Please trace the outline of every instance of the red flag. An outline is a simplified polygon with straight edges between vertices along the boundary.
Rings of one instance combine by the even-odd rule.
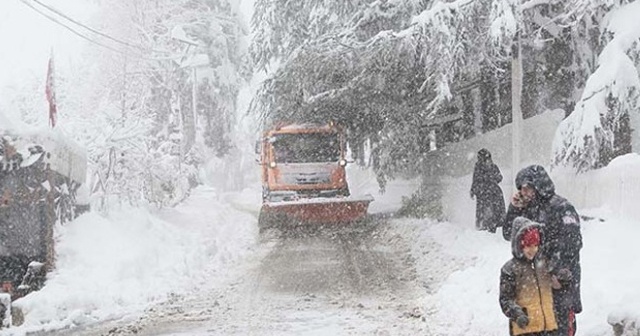
[[[51,127],[55,127],[57,118],[57,110],[55,93],[54,78],[54,67],[53,52],[52,52],[49,60],[48,67],[46,82],[46,96],[49,106],[49,119]]]

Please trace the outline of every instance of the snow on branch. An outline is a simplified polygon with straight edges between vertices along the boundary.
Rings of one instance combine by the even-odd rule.
[[[605,35],[613,34],[613,37],[605,47],[599,56],[597,70],[589,77],[581,98],[571,115],[561,123],[556,133],[553,149],[554,155],[554,165],[571,167],[581,172],[604,165],[602,153],[613,151],[615,135],[622,117],[628,116],[633,130],[640,130],[640,103],[640,80],[636,66],[638,59],[632,59],[631,53],[637,57],[640,52],[640,22],[637,18],[637,13],[640,13],[640,1],[617,8],[609,14],[607,28],[604,33]],[[632,140],[633,148],[640,149],[640,140],[638,134],[634,134]]]
[[[435,97],[427,104],[427,110],[433,111],[452,98],[450,84],[465,66],[469,49],[468,43],[477,39],[470,37],[483,35],[482,29],[471,24],[475,7],[482,6],[482,0],[458,0],[451,2],[437,2],[430,8],[421,12],[412,19],[412,26],[395,35],[399,38],[404,39],[407,44],[429,46],[420,51],[419,55],[426,79],[419,88],[419,93],[431,88],[435,93]]]
[[[361,79],[364,77],[364,73],[361,74],[351,79],[346,85],[342,87],[337,89],[333,89],[319,93],[309,97],[305,97],[305,103],[312,105],[326,99],[334,99],[339,96],[347,92],[356,88]]]
[[[459,11],[463,7],[471,4],[477,0],[457,0],[455,1],[446,3],[442,2],[438,2],[432,7],[428,9],[421,12],[420,14],[413,18],[412,23],[415,24],[427,25],[428,24],[439,25],[443,23],[441,19],[443,15],[448,15],[445,13],[450,13],[454,11]]]
[[[540,5],[547,4],[553,4],[559,2],[556,0],[530,0],[520,4],[520,9],[522,12]]]
[[[518,29],[518,11],[516,8],[516,0],[494,0],[491,7],[491,23],[490,25],[489,34],[495,47],[503,53],[509,53],[510,49]]]

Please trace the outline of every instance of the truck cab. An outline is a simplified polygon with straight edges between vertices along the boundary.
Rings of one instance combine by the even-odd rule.
[[[320,126],[308,124],[277,127],[264,133],[261,143],[261,155],[260,162],[262,167],[263,199],[267,201],[292,200],[303,198],[349,196],[349,190],[346,179],[345,167],[347,163],[345,136],[341,129],[332,124]]]
[[[369,203],[374,199],[369,195],[354,198],[350,193],[346,171],[346,138],[344,130],[331,122],[326,125],[308,124],[292,124],[278,125],[266,131],[256,147],[260,157],[262,184],[262,205],[258,222],[261,233],[268,228],[289,225],[299,225],[339,223],[349,223],[365,219]]]

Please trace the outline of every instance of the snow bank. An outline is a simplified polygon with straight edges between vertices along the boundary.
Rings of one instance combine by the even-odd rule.
[[[388,181],[383,192],[376,181],[376,175],[373,169],[358,166],[354,164],[349,164],[346,168],[346,174],[350,189],[351,195],[357,198],[371,195],[374,200],[369,204],[368,213],[385,213],[392,212],[398,209],[402,206],[402,201],[404,196],[409,196],[418,188],[420,183],[419,179],[408,180],[402,179],[396,179]]]
[[[425,298],[425,311],[430,312],[427,319],[427,324],[431,326],[434,335],[504,335],[508,333],[507,319],[503,315],[498,304],[500,267],[511,257],[509,244],[498,235],[474,230],[471,226],[460,223],[439,223],[432,226],[422,226],[424,231],[421,235],[437,242],[447,258],[442,258],[446,261],[444,269],[452,272],[444,281],[437,291]],[[418,269],[420,274],[430,274],[435,272],[431,269]]]
[[[637,285],[640,281],[640,258],[633,257],[637,254],[637,241],[640,236],[640,209],[637,202],[640,197],[640,155],[631,154],[614,159],[607,167],[579,175],[557,171],[551,172],[559,194],[566,197],[576,205],[580,214],[595,218],[582,223],[584,247],[581,252],[583,313],[578,315],[578,328],[580,335],[611,335],[611,323],[625,320],[628,328],[634,323],[640,326],[640,292]],[[503,335],[507,333],[507,322],[498,305],[498,285],[500,268],[510,257],[510,244],[502,239],[500,230],[497,234],[475,231],[475,204],[467,195],[472,176],[467,175],[457,178],[445,178],[443,209],[449,219],[449,223],[416,222],[412,223],[398,222],[399,230],[413,230],[407,236],[416,238],[413,254],[418,260],[418,272],[429,277],[443,273],[441,269],[450,269],[450,275],[443,280],[438,290],[425,298],[425,310],[431,313],[427,321],[437,335]],[[430,257],[430,244],[435,241],[447,257],[442,257],[442,268],[433,269],[433,263],[423,262]],[[513,186],[513,180],[508,171],[501,185],[507,199]]]
[[[198,188],[188,200],[175,208],[156,211],[140,209],[129,209],[103,217],[95,213],[88,213],[57,230],[57,269],[49,274],[46,287],[14,303],[25,311],[25,325],[11,329],[12,334],[20,334],[31,331],[62,328],[111,319],[119,319],[140,311],[152,304],[165,299],[172,293],[180,294],[196,288],[222,281],[239,259],[248,254],[255,242],[256,232],[256,217],[232,205],[225,194],[217,194],[212,189]],[[246,195],[240,194],[238,198],[243,199]]]
[[[640,196],[640,154],[631,153],[614,159],[606,167],[577,175],[565,170],[552,170],[552,176],[558,192],[572,201],[577,208],[583,209],[604,208],[620,217],[640,221],[640,208],[637,203]]]
[[[416,257],[418,270],[425,282],[434,281],[440,285],[424,298],[425,310],[429,313],[427,321],[435,335],[505,335],[508,331],[507,322],[498,305],[498,284],[500,267],[511,257],[509,242],[503,240],[500,232],[492,234],[475,230],[475,202],[468,197],[476,151],[482,147],[488,148],[502,171],[504,178],[500,186],[504,192],[505,204],[514,188],[514,181],[510,167],[510,130],[502,128],[496,131],[445,148],[441,168],[437,170],[442,178],[443,211],[449,222],[439,223],[428,221],[396,221],[397,230],[404,231],[403,236],[415,239],[412,254]],[[571,201],[582,215],[595,218],[582,223],[584,247],[581,253],[583,271],[582,284],[583,313],[578,315],[578,328],[580,335],[610,335],[613,323],[624,321],[628,329],[634,324],[640,327],[640,292],[637,286],[640,281],[640,258],[635,258],[637,241],[640,236],[640,208],[637,201],[640,197],[640,154],[629,154],[615,159],[606,167],[578,175],[571,171],[555,169],[551,173],[557,192]],[[522,144],[523,164],[538,163],[548,168],[554,130],[562,118],[559,110],[553,114],[544,114],[527,120],[526,129],[536,133]],[[433,244],[437,244],[444,255],[433,261]]]

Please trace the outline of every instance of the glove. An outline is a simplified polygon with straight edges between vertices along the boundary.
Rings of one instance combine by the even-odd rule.
[[[551,278],[551,287],[556,290],[563,288],[562,287],[562,286],[556,276],[557,275],[552,275]]]
[[[529,320],[527,316],[528,315],[523,314],[521,315],[519,315],[516,319],[516,324],[517,324],[519,328],[523,329],[529,324]]]
[[[568,269],[566,268],[562,268],[557,272],[556,277],[559,280],[557,281],[567,282],[571,281],[573,278],[572,272]]]

